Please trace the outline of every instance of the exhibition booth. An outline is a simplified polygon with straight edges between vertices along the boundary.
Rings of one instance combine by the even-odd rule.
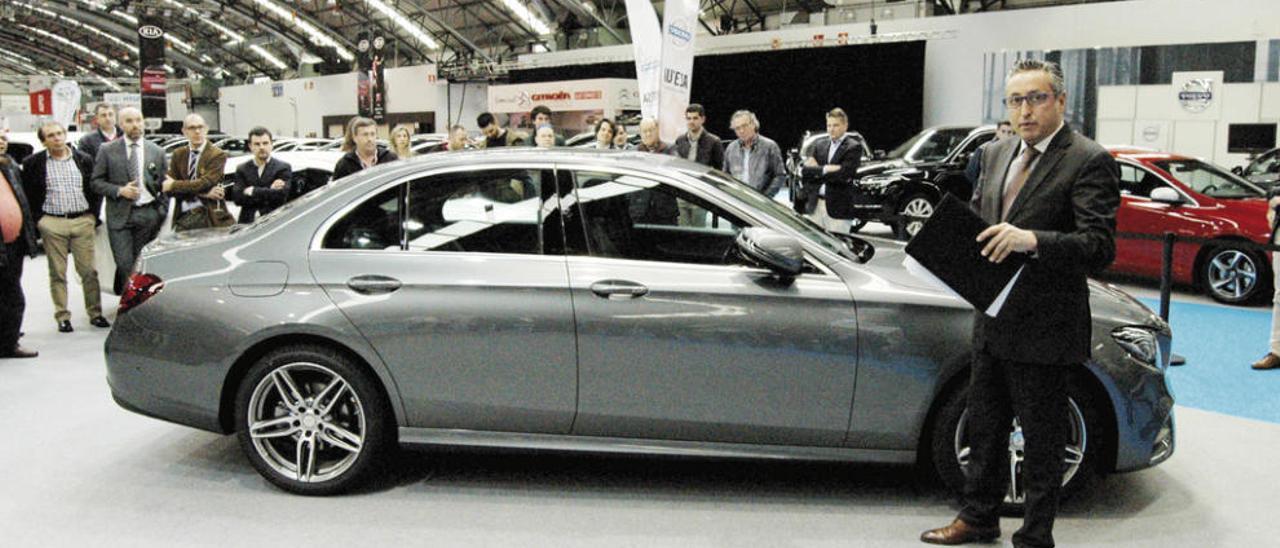
[[[491,113],[508,115],[506,127],[517,128],[530,128],[532,123],[528,112],[536,105],[545,105],[552,110],[552,124],[567,136],[592,129],[596,121],[603,119],[629,119],[639,116],[640,100],[637,82],[633,79],[609,78],[497,85],[488,86],[487,108]]]

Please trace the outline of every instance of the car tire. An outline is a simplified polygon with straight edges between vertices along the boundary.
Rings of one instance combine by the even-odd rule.
[[[1071,458],[1064,471],[1064,485],[1060,492],[1060,499],[1064,499],[1085,487],[1097,474],[1104,437],[1097,405],[1088,391],[1075,382],[1069,381],[1067,386],[1068,404],[1068,419],[1073,423],[1068,432],[1068,447],[1071,455],[1083,455]],[[969,388],[965,383],[950,393],[936,415],[930,435],[930,456],[933,469],[948,489],[957,494],[963,492],[966,477],[962,460],[967,448],[961,421],[965,414]],[[1002,509],[1003,514],[1017,514],[1023,509],[1023,493],[1013,493],[1011,488],[1006,494]],[[1016,418],[1010,429],[1011,439],[1009,451],[1013,452]],[[1020,466],[1017,472],[1018,485],[1022,485]]]
[[[915,192],[902,201],[898,213],[898,218],[894,226],[895,236],[902,240],[910,240],[924,223],[931,216],[938,202],[928,194],[921,192]]]
[[[1264,260],[1257,254],[1237,244],[1227,243],[1212,248],[1207,251],[1199,269],[1199,281],[1205,293],[1213,299],[1226,304],[1245,304],[1259,301],[1270,293],[1269,273]]]
[[[394,423],[387,400],[371,375],[347,355],[322,346],[286,346],[269,352],[252,366],[237,389],[235,417],[237,434],[242,449],[256,470],[271,483],[286,491],[304,495],[330,495],[344,493],[367,482],[394,441]]]

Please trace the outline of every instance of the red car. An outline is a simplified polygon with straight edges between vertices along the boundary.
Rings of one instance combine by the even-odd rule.
[[[1117,218],[1117,254],[1109,272],[1159,279],[1161,274],[1162,241],[1123,236],[1127,233],[1155,236],[1171,231],[1181,238],[1208,239],[1208,243],[1178,241],[1174,247],[1173,275],[1175,283],[1192,284],[1216,300],[1233,304],[1259,301],[1269,296],[1272,287],[1269,255],[1244,243],[1266,244],[1272,233],[1265,217],[1267,204],[1264,190],[1244,179],[1212,164],[1195,158],[1128,147],[1111,147],[1110,151],[1119,163],[1122,199]]]

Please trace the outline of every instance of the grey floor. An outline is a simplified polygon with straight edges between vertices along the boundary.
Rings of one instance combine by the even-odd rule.
[[[551,546],[916,546],[919,530],[946,523],[956,512],[948,496],[934,488],[918,486],[909,470],[891,467],[603,457],[494,452],[409,452],[394,460],[386,481],[359,495],[321,499],[288,496],[262,481],[242,456],[234,438],[205,433],[128,413],[112,403],[104,379],[102,344],[106,332],[89,326],[73,282],[74,334],[59,334],[54,327],[43,256],[28,263],[24,282],[28,299],[24,344],[42,352],[36,360],[0,360],[0,546],[300,545]],[[1280,481],[1276,458],[1280,450],[1280,426],[1179,407],[1177,454],[1160,468],[1098,480],[1088,491],[1064,503],[1056,531],[1062,546],[1274,546]],[[1019,521],[1006,518],[1004,545]],[[112,319],[116,299],[105,296]]]

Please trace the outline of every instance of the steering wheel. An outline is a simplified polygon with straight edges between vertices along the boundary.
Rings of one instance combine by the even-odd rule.
[[[1208,195],[1212,191],[1218,190],[1217,185],[1209,184],[1199,191],[1202,193]]]

